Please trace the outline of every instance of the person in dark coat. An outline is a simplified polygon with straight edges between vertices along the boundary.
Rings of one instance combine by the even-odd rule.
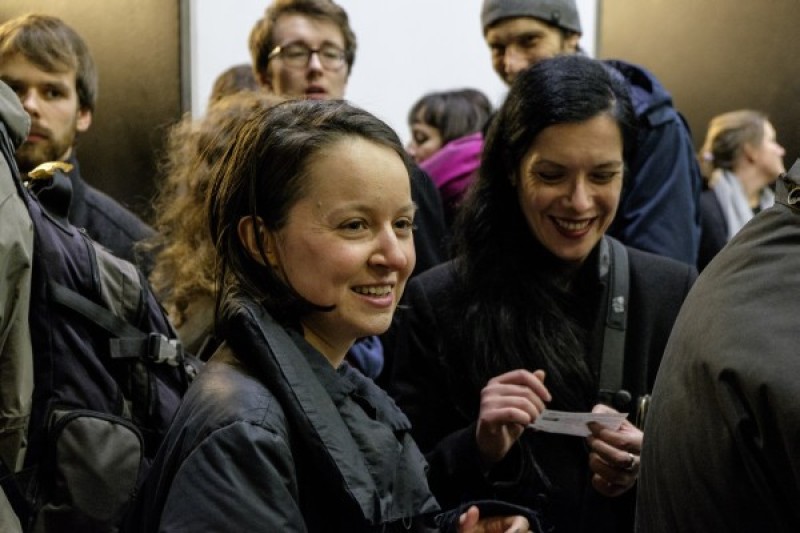
[[[409,164],[397,135],[381,120],[342,101],[291,101],[272,106],[255,106],[242,122],[213,168],[207,201],[209,227],[219,262],[217,328],[222,343],[187,393],[131,513],[132,528],[141,531],[422,531],[440,508],[426,483],[426,462],[410,435],[408,420],[386,393],[346,362],[345,355],[357,338],[382,333],[388,326],[415,262],[413,237],[415,206],[411,198]],[[503,512],[481,505],[443,515],[443,530],[468,532],[527,530],[536,526],[535,516],[503,516],[528,510],[506,507]]]
[[[633,423],[640,399],[649,393],[673,322],[697,272],[693,266],[628,247],[630,297],[619,302],[628,309],[622,386],[631,396],[615,406],[630,416],[617,431],[594,427],[589,439],[527,430],[545,408],[578,412],[615,410],[600,403],[598,377],[603,349],[610,238],[605,236],[619,203],[628,156],[636,137],[635,119],[626,88],[602,63],[579,55],[564,55],[539,63],[519,74],[488,132],[478,181],[465,202],[455,233],[457,258],[413,279],[392,328],[397,341],[391,392],[411,421],[414,436],[430,463],[429,481],[436,497],[445,506],[473,498],[493,497],[542,510],[544,525],[560,532],[632,531],[635,487],[642,434]]]
[[[32,121],[30,134],[16,152],[17,163],[23,175],[46,162],[61,161],[70,164],[71,200],[68,205],[68,220],[74,225],[85,229],[89,236],[119,257],[135,263],[146,271],[149,267],[149,258],[137,255],[134,244],[153,235],[153,230],[130,211],[110,197],[86,183],[81,177],[74,146],[78,135],[88,130],[91,124],[97,93],[97,75],[93,59],[84,41],[76,32],[57,17],[29,14],[7,21],[0,26],[0,78],[16,92]]]
[[[800,413],[799,392],[800,359],[797,355],[798,305],[797,295],[800,284],[800,207],[797,203],[800,181],[800,166],[797,162],[777,183],[775,205],[752,218],[707,267],[687,298],[677,320],[654,387],[642,457],[642,473],[638,488],[637,531],[642,533],[723,531],[733,533],[758,531],[784,533],[800,531]]]
[[[618,60],[603,60],[622,80],[628,90],[640,126],[636,141],[636,148],[628,162],[626,182],[615,221],[607,233],[629,246],[673,258],[694,265],[697,257],[700,230],[698,207],[702,183],[691,135],[683,118],[673,105],[671,96],[655,76],[640,66]],[[581,22],[575,0],[484,0],[481,13],[483,36],[491,52],[492,66],[500,78],[509,86],[521,71],[540,61],[562,54],[581,53],[579,42],[582,32]]]

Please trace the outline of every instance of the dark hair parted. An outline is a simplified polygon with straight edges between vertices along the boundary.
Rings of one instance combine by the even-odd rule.
[[[356,37],[350,25],[348,15],[342,7],[330,0],[274,0],[266,9],[263,17],[257,21],[250,34],[248,43],[254,71],[257,78],[266,71],[270,53],[279,43],[275,43],[274,36],[275,26],[280,16],[293,15],[302,15],[312,19],[331,22],[341,30],[343,36],[345,57],[348,68],[348,73],[352,71],[357,45]]]
[[[396,133],[385,123],[368,112],[342,101],[313,101],[299,100],[282,103],[271,108],[256,110],[242,122],[232,142],[214,166],[207,204],[211,234],[220,264],[217,270],[217,285],[223,288],[219,295],[234,289],[260,301],[275,319],[287,324],[295,324],[309,312],[321,309],[303,298],[270,266],[262,249],[263,264],[253,259],[240,241],[237,229],[240,220],[246,216],[261,221],[266,229],[275,232],[286,226],[291,208],[304,197],[310,178],[309,167],[316,158],[335,144],[348,139],[358,138],[390,148],[401,158],[406,168],[410,170],[410,162]],[[259,230],[254,223],[253,231]]]
[[[16,54],[21,54],[24,58],[43,70],[49,72],[62,72],[73,70],[76,76],[76,91],[81,109],[94,110],[98,91],[98,77],[95,64],[87,46],[82,38],[69,26],[57,17],[37,14],[28,14],[10,20],[0,25],[0,61]]]
[[[446,144],[451,141],[476,132],[482,131],[492,112],[492,106],[485,94],[478,90],[468,88],[458,90],[435,92],[428,93],[419,99],[411,108],[408,115],[408,121],[409,125],[420,122],[437,129],[442,137],[442,144]]]
[[[608,115],[619,125],[626,161],[636,141],[636,120],[625,83],[615,73],[598,61],[579,55],[564,55],[538,63],[520,74],[513,83],[506,100],[491,123],[484,146],[478,180],[465,201],[455,227],[455,244],[460,285],[454,296],[461,318],[461,340],[465,353],[471,353],[470,377],[476,387],[482,387],[490,377],[516,368],[545,369],[548,376],[546,382],[554,397],[554,405],[569,409],[584,409],[591,406],[596,396],[595,381],[585,359],[596,310],[589,294],[564,290],[559,283],[563,276],[563,265],[538,242],[527,224],[517,198],[516,186],[522,161],[541,132],[552,125],[583,122],[600,115]]]

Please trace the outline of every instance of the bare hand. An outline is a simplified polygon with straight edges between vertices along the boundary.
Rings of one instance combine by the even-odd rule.
[[[497,516],[484,519],[480,519],[479,514],[479,509],[475,506],[471,506],[468,510],[459,517],[458,533],[527,533],[529,530],[529,524],[526,518],[521,516]]]
[[[587,439],[591,450],[589,457],[589,467],[593,473],[592,484],[595,489],[602,494],[609,497],[616,497],[628,491],[635,483],[638,476],[640,463],[639,458],[641,451],[643,433],[626,419],[618,430],[614,431],[597,424],[590,424],[589,428],[592,433]],[[616,412],[615,410],[599,403],[593,408],[592,412]]]
[[[482,390],[479,416],[476,432],[477,445],[483,459],[488,464],[493,464],[503,459],[513,445],[528,425],[534,422],[539,415],[545,408],[545,402],[551,401],[551,396],[544,384],[545,374],[543,370],[532,372],[520,369],[505,373],[490,380]]]

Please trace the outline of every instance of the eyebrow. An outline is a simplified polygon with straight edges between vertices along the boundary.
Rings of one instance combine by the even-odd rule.
[[[540,166],[550,166],[560,168],[565,168],[568,166],[551,160],[544,159],[540,159],[531,163],[528,168],[534,168]],[[624,165],[624,161],[618,160],[613,160],[600,163],[591,167],[596,169],[601,168],[616,168]]]

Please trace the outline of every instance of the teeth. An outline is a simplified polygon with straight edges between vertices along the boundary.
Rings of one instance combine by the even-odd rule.
[[[567,230],[572,231],[579,231],[584,229],[588,227],[592,220],[570,221],[562,219],[554,218],[557,225]]]
[[[383,296],[387,295],[392,292],[392,287],[387,285],[388,286],[374,287],[376,286],[364,287],[357,287],[353,289],[356,292],[362,294],[374,296]]]

